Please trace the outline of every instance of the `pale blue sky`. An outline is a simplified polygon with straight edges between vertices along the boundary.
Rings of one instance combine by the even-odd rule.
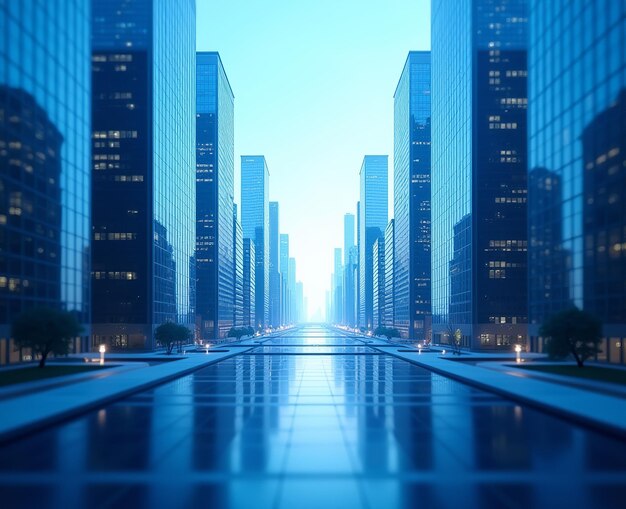
[[[325,291],[329,288],[334,247],[343,247],[343,214],[355,211],[359,193],[358,173],[364,154],[389,154],[391,191],[393,160],[393,94],[409,50],[430,49],[430,0],[197,0],[197,50],[202,51],[219,51],[235,95],[235,200],[239,202],[240,154],[262,154],[266,156],[270,173],[270,200],[280,202],[280,230],[290,235],[291,253],[297,260],[297,277],[303,281],[311,315],[324,308]],[[393,210],[390,193],[390,215]]]

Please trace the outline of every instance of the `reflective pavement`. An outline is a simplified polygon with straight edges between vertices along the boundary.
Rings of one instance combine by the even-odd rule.
[[[304,328],[267,340],[250,354],[242,354],[22,440],[0,447],[0,507],[72,508],[95,507],[171,508],[178,507],[238,508],[485,508],[626,507],[626,447],[625,443],[440,376],[402,360],[375,351],[360,340],[320,328]]]

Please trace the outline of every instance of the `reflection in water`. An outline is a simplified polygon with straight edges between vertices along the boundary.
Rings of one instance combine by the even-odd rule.
[[[388,355],[347,354],[293,355],[271,354],[271,346],[307,348],[308,328],[265,341],[266,354],[237,356],[16,443],[0,448],[0,483],[4,507],[256,507],[374,508],[445,507],[559,507],[617,507],[626,494],[626,444],[614,440],[438,375]],[[362,345],[360,341],[315,330],[315,344],[341,344],[340,349]]]

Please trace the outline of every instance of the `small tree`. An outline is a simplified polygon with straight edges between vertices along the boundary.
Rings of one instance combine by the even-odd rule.
[[[460,328],[455,328],[452,324],[448,324],[446,330],[446,334],[448,338],[448,341],[452,349],[453,355],[461,355],[461,342],[462,334]]]
[[[588,312],[574,307],[557,313],[549,318],[542,326],[540,330],[540,335],[546,338],[546,351],[551,359],[562,359],[571,354],[574,358],[579,368],[583,367],[585,360],[601,352],[599,346],[602,335],[602,325],[599,319]]]
[[[175,322],[165,322],[157,327],[155,331],[155,338],[157,342],[165,346],[167,354],[171,354],[175,345],[180,344],[191,339],[192,333],[186,326],[174,323]]]
[[[397,329],[393,328],[390,328],[382,326],[378,326],[374,331],[374,335],[379,336],[384,336],[390,339],[397,337],[397,338],[401,337],[400,333]]]
[[[51,308],[34,308],[19,315],[12,325],[12,336],[18,349],[30,348],[33,354],[40,356],[39,367],[43,368],[49,354],[60,355],[68,355],[72,339],[80,335],[82,328],[73,313]]]

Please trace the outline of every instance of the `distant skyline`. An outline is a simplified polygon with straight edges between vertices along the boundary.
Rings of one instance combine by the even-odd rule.
[[[265,154],[270,174],[270,200],[280,202],[281,213],[280,222],[281,232],[290,235],[290,255],[297,259],[297,278],[303,282],[309,315],[325,310],[325,296],[333,266],[333,248],[343,246],[343,215],[355,212],[359,191],[359,170],[365,154],[389,154],[389,167],[393,168],[393,95],[409,50],[430,50],[430,2],[426,0],[392,0],[387,2],[346,0],[341,3],[325,0],[312,3],[242,0],[223,2],[197,0],[197,51],[219,51],[235,96],[235,200],[240,203],[240,177],[239,156],[249,154]],[[392,182],[390,173],[390,212],[392,208]]]

